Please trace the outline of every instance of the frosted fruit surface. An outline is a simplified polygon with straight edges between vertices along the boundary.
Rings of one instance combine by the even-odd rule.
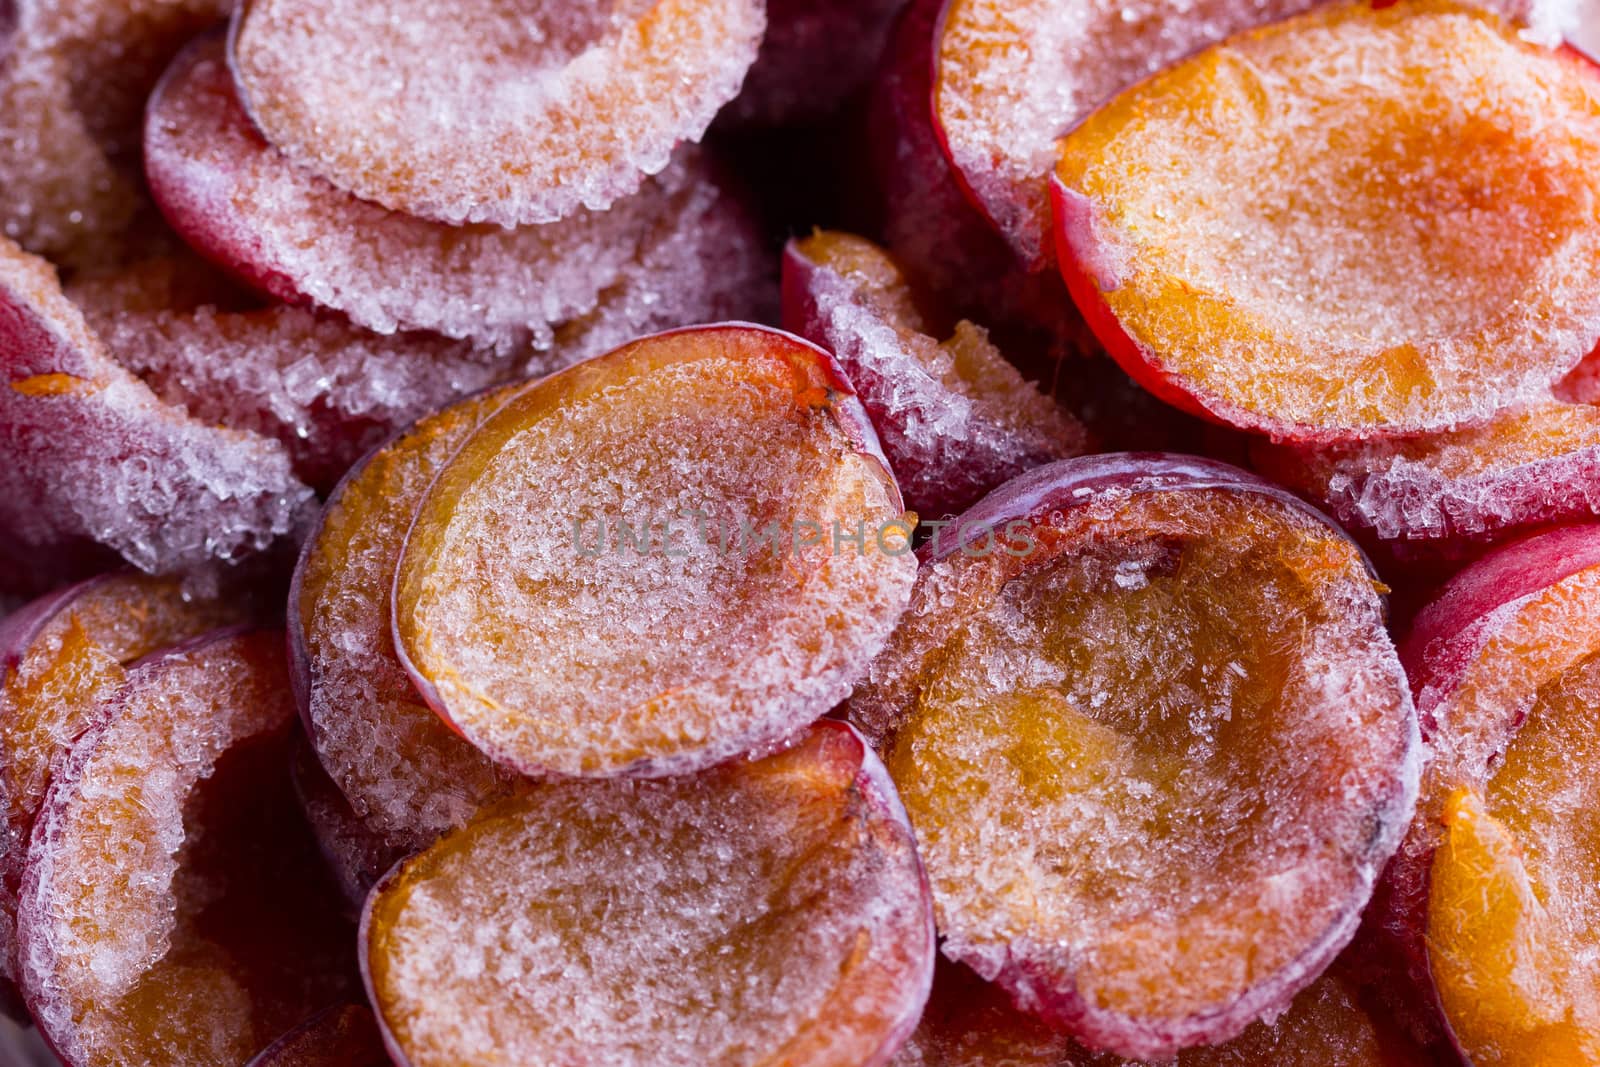
[[[1600,76],[1582,57],[1533,44],[1497,17],[1443,0],[1376,8],[1340,3],[1232,39],[1129,89],[1060,141],[1055,207],[1075,299],[1116,319],[1096,324],[1103,341],[1146,384],[1236,425],[1298,439],[1324,440],[1452,428],[1540,398],[1600,340],[1600,233],[1593,207],[1600,194]]]
[[[1307,512],[1252,492],[1189,490],[1083,493],[1080,506],[1040,507],[1008,542],[1032,549],[970,557],[957,550],[926,565],[905,619],[850,706],[851,717],[875,730],[916,829],[932,883],[945,953],[1010,988],[1024,1008],[1048,1017],[1092,1046],[1148,1058],[1234,1037],[1256,1018],[1283,1008],[1341,947],[1413,808],[1417,776],[1414,714],[1371,579],[1355,546]]]
[[[840,701],[894,624],[916,575],[900,501],[862,410],[826,354],[792,336],[756,327],[719,326],[678,331],[642,340],[563,372],[520,394],[472,436],[427,492],[394,584],[396,644],[431,704],[480,749],[523,772],[674,774],[787,738]]]
[[[1008,363],[981,327],[962,320],[948,339],[940,341],[918,306],[917,293],[888,253],[865,240],[845,233],[821,232],[791,245],[786,269],[786,326],[834,352],[868,410],[909,508],[928,518],[959,512],[990,490],[1032,466],[1082,453],[1088,444],[1084,428]]]
[[[272,144],[345,190],[394,210],[446,222],[494,222],[505,226],[557,221],[584,207],[601,211],[639,188],[644,177],[663,170],[678,142],[698,139],[721,106],[737,94],[765,30],[765,7],[755,0],[539,0],[535,3],[473,0],[442,21],[430,0],[318,0],[251,0],[236,18],[232,63],[251,115]]]
[[[580,210],[559,222],[508,229],[492,224],[454,226],[420,219],[359,199],[292,161],[264,140],[244,110],[227,65],[222,38],[199,41],[176,62],[152,101],[145,139],[146,165],[156,197],[174,227],[197,247],[281,299],[338,309],[372,330],[425,329],[503,349],[529,343],[549,347],[554,326],[591,312],[606,292],[624,282],[660,229],[698,224],[710,205],[725,195],[697,150],[685,149],[659,174],[607,211]]]
[[[34,839],[21,907],[24,992],[43,1032],[74,1063],[220,1065],[240,1063],[313,1010],[349,990],[348,933],[309,832],[300,819],[284,771],[294,711],[283,666],[282,634],[260,632],[218,639],[160,656],[133,669],[100,726],[82,741],[52,787]]]
[[[85,541],[106,545],[143,570],[165,572],[198,568],[216,560],[233,560],[267,547],[301,527],[312,503],[312,493],[291,472],[288,456],[276,441],[199,422],[160,401],[149,388],[111,359],[76,307],[63,295],[51,266],[5,241],[0,254],[0,423],[9,429],[0,446],[0,526],[21,543],[42,548]]]
[[[691,777],[663,780],[555,781],[500,803],[399,870],[370,900],[363,928],[368,987],[384,1024],[412,1067],[495,1061],[699,1067],[704,1064],[882,1065],[913,1025],[926,997],[935,951],[926,895],[910,831],[875,758],[847,726],[815,726],[794,748],[759,761],[739,759]]]
[[[1095,108],[1143,78],[1233,34],[1308,10],[1315,0],[1134,0],[951,0],[945,6],[935,54],[934,108],[945,151],[972,198],[1025,261],[1040,265],[1052,260],[1048,179],[1056,158],[1055,139],[1078,123]],[[1541,40],[1554,41],[1571,17],[1572,0],[1506,0],[1482,5],[1531,26]]]
[[[307,719],[318,756],[359,817],[384,836],[419,848],[447,829],[453,830],[515,779],[451,730],[421,699],[396,656],[392,639],[389,594],[410,522],[434,477],[482,420],[506,400],[504,393],[460,403],[430,416],[364,461],[329,501],[316,535],[309,541],[297,572],[294,610],[299,615],[295,639],[303,645],[308,698]]]

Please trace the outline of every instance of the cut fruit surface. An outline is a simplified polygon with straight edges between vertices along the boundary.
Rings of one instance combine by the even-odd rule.
[[[1284,1009],[1349,940],[1378,872],[1412,815],[1420,757],[1415,716],[1370,572],[1358,549],[1328,520],[1278,489],[1222,464],[1181,457],[1129,454],[1066,461],[1037,469],[989,495],[930,547],[909,611],[848,710],[878,741],[909,812],[928,866],[945,952],[1008,988],[1020,1004],[1094,1048],[1152,1058],[1235,1037],[1253,1021]]]
[[[352,1004],[328,1010],[295,1029],[251,1060],[245,1067],[391,1067],[392,1062],[386,1051],[373,1014],[367,1006]]]
[[[1061,141],[1052,191],[1061,264],[1070,291],[1110,353],[1142,384],[1174,404],[1277,437],[1323,442],[1457,428],[1540,399],[1600,341],[1600,231],[1593,205],[1600,196],[1600,70],[1574,52],[1545,49],[1495,16],[1445,0],[1420,0],[1380,7],[1342,2],[1229,40],[1142,82],[1096,111]]]
[[[943,149],[965,192],[1024,261],[1040,268],[1054,261],[1048,180],[1056,159],[1055,139],[1078,124],[1095,108],[1142,79],[1236,33],[1310,9],[1316,0],[1205,0],[1181,4],[1155,0],[947,0],[933,42],[933,110]],[[1554,44],[1571,18],[1572,0],[1507,0],[1482,5],[1528,26],[1539,39]]]
[[[733,197],[698,151],[685,149],[658,175],[607,211],[580,210],[559,222],[507,230],[495,225],[456,226],[427,221],[358,199],[293,162],[265,141],[243,109],[227,66],[222,38],[199,40],[176,61],[152,99],[145,129],[145,163],[153,192],[172,226],[201,252],[277,298],[332,308],[379,332],[421,328],[507,350],[529,342],[548,349],[556,326],[592,312],[610,291],[626,285],[663,234],[715,225]]]
[[[383,837],[414,850],[430,843],[438,834],[461,825],[481,806],[504,792],[515,778],[455,733],[420,699],[396,654],[391,634],[389,595],[411,520],[435,477],[479,424],[509,398],[504,390],[464,402],[427,417],[364,460],[330,497],[317,529],[304,548],[292,588],[290,634],[302,710],[317,754],[359,819]]]
[[[864,239],[840,232],[820,232],[789,245],[784,261],[784,326],[833,352],[868,410],[909,508],[928,518],[960,512],[988,491],[1033,466],[1083,453],[1088,445],[1085,429],[1009,364],[982,328],[962,320],[948,339],[940,342],[920,308],[919,296],[890,255]]]
[[[598,211],[637,191],[645,177],[663,169],[677,143],[698,139],[722,105],[736,96],[765,30],[765,6],[757,0],[637,0],[519,5],[477,0],[441,21],[428,0],[318,0],[248,0],[236,14],[231,47],[232,66],[251,116],[273,146],[341,188],[396,211],[450,223],[489,222],[507,226],[558,221],[585,207]]]
[[[915,1024],[931,982],[935,949],[927,893],[909,825],[881,766],[857,734],[841,723],[812,727],[792,749],[760,760],[739,759],[690,777],[656,781],[558,781],[536,786],[491,808],[391,874],[370,898],[361,929],[368,990],[397,1061],[412,1067],[490,1062],[685,1065],[884,1065]]]
[[[1399,549],[1459,555],[1488,540],[1502,540],[1519,531],[1595,515],[1600,508],[1600,409],[1587,405],[1548,403],[1497,417],[1485,425],[1437,434],[1318,447],[1260,444],[1252,447],[1252,460],[1259,471],[1316,501],[1352,531],[1366,531]]]
[[[233,560],[268,547],[295,531],[306,519],[313,495],[293,474],[281,445],[257,436],[206,425],[165,404],[109,356],[80,313],[62,293],[51,266],[6,241],[0,244],[0,427],[0,541],[11,540],[43,554],[86,544],[104,545],[145,571],[164,572],[196,568],[218,560]]]
[[[690,770],[791,737],[842,699],[891,631],[915,578],[908,519],[865,412],[828,354],[788,333],[731,323],[649,337],[555,375],[520,393],[468,439],[427,491],[409,535],[394,584],[394,644],[426,700],[480,750],[525,773],[662,775]]]
[[[51,767],[64,758],[71,746],[94,722],[101,707],[122,686],[126,665],[164,647],[243,619],[238,606],[186,598],[177,582],[132,575],[115,575],[94,579],[44,597],[0,622],[0,749],[6,756],[0,767],[0,816],[5,822],[0,845],[0,979],[12,984],[18,976],[15,937],[16,904],[32,829],[49,785]]]
[[[296,807],[285,770],[294,716],[279,633],[256,632],[201,639],[140,662],[53,780],[33,837],[19,915],[24,994],[41,1031],[70,1065],[223,1065],[240,1063],[313,1011],[350,995],[348,932],[314,842]]]

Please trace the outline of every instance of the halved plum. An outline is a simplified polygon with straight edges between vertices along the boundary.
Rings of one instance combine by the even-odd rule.
[[[223,18],[232,4],[226,0],[82,0],[70,3],[13,2],[3,5],[10,16],[0,53],[0,186],[7,192],[0,206],[0,227],[7,237],[71,270],[94,269],[141,253],[156,236],[151,221],[158,222],[138,179],[138,128],[146,96],[173,54],[194,34]]]
[[[146,572],[195,569],[217,560],[234,561],[291,535],[308,519],[313,495],[291,472],[287,455],[277,442],[201,423],[160,401],[147,387],[111,359],[76,307],[63,295],[52,267],[6,240],[0,245],[0,427],[0,536],[46,557],[53,550],[91,544],[107,546]]]
[[[1068,287],[1108,351],[1143,385],[1177,406],[1274,437],[1319,442],[1454,429],[1539,400],[1600,341],[1600,232],[1592,208],[1600,192],[1600,69],[1574,51],[1542,47],[1496,16],[1447,0],[1426,0],[1381,6],[1350,0],[1232,38],[1123,92],[1062,139],[1052,188],[1061,265]]]
[[[256,125],[284,154],[345,190],[396,211],[450,223],[489,222],[507,226],[554,222],[585,208],[603,211],[665,167],[679,142],[698,140],[722,105],[734,98],[755,57],[766,25],[765,5],[757,0],[615,0],[600,4],[539,1],[511,7],[488,0],[459,4],[441,21],[429,0],[247,0],[236,13],[230,51],[241,95]]]
[[[124,683],[126,665],[160,649],[243,619],[243,606],[236,601],[199,600],[186,595],[179,582],[129,574],[101,576],[43,597],[0,622],[0,806],[0,970],[0,990],[9,995],[19,972],[15,939],[16,908],[30,836],[50,782],[51,769],[93,724],[101,708]]]
[[[1066,461],[1033,470],[991,494],[930,543],[910,609],[847,711],[878,743],[915,826],[929,872],[945,953],[1009,989],[1019,1005],[1094,1048],[1151,1058],[1235,1037],[1254,1021],[1282,1011],[1351,938],[1374,881],[1412,815],[1421,757],[1413,705],[1385,625],[1377,585],[1360,550],[1329,520],[1285,492],[1225,464],[1185,457],[1128,453]]]
[[[351,1004],[327,1010],[298,1027],[250,1060],[246,1067],[392,1067],[373,1014],[366,1005]]]
[[[372,893],[362,924],[362,958],[369,992],[396,1062],[413,1067],[485,1062],[683,1065],[884,1065],[914,1026],[927,996],[936,952],[927,890],[910,828],[883,768],[859,735],[842,723],[825,721],[804,732],[794,747],[762,759],[739,759],[691,776],[653,781],[568,779],[529,786],[398,868]]]
[[[1367,925],[1380,943],[1396,951],[1401,984],[1436,994],[1454,1038],[1476,1063],[1575,1062],[1552,1057],[1600,1037],[1583,1003],[1600,985],[1590,939],[1596,924],[1592,891],[1597,863],[1588,816],[1573,813],[1596,779],[1590,736],[1596,700],[1595,665],[1600,646],[1592,621],[1600,615],[1600,524],[1558,529],[1502,547],[1461,572],[1419,613],[1402,649],[1431,757],[1424,773],[1417,816],[1385,875]]]
[[[56,773],[33,834],[19,915],[23,992],[43,1035],[73,1065],[237,1064],[320,1007],[349,998],[351,934],[289,785],[286,762],[295,719],[279,632],[223,632],[156,655],[129,669],[126,683]]]
[[[868,411],[909,508],[928,518],[959,512],[1002,483],[1032,467],[1085,452],[1088,442],[1083,427],[1007,362],[982,328],[963,319],[948,340],[938,341],[920,296],[889,254],[866,240],[842,232],[821,232],[789,243],[784,260],[784,326],[834,353]]]
[[[1317,447],[1258,443],[1251,448],[1252,463],[1260,472],[1317,502],[1354,533],[1369,533],[1401,555],[1460,556],[1489,543],[1544,526],[1595,516],[1600,505],[1600,407],[1550,402],[1502,415],[1483,425],[1436,434]]]
[[[1235,33],[1310,9],[1316,0],[1205,0],[1180,4],[1150,0],[946,0],[933,43],[933,115],[943,149],[963,189],[1023,261],[1041,269],[1054,261],[1048,179],[1056,160],[1055,139],[1080,123],[1092,110],[1140,80]],[[1484,5],[1531,26],[1540,39],[1556,43],[1571,16],[1572,0],[1492,0]]]
[[[478,425],[510,398],[505,390],[468,400],[431,415],[380,448],[349,473],[327,502],[318,526],[303,549],[290,594],[290,632],[297,690],[308,732],[320,760],[361,821],[376,834],[411,852],[426,846],[441,833],[460,826],[483,805],[503,794],[516,779],[451,730],[419,697],[395,651],[391,634],[390,593],[410,523],[434,478]]]
[[[423,498],[395,575],[393,621],[396,648],[427,703],[489,757],[525,773],[666,775],[697,769],[743,752],[782,743],[842,700],[899,618],[915,576],[908,519],[866,414],[829,354],[793,336],[761,327],[726,323],[655,335],[575,366],[521,392],[466,440]]]
[[[264,140],[244,110],[229,72],[220,36],[199,40],[175,62],[151,99],[145,130],[145,164],[154,195],[174,228],[200,252],[281,300],[329,307],[380,333],[419,328],[508,350],[527,343],[549,348],[555,326],[590,313],[610,291],[626,284],[663,233],[721,226],[721,217],[737,211],[737,197],[701,154],[686,150],[635,194],[605,211],[581,211],[559,222],[507,230],[495,225],[455,226],[421,220],[359,199],[294,163]]]

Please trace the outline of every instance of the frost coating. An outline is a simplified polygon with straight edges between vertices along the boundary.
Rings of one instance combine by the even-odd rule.
[[[309,834],[296,817],[283,769],[293,709],[282,664],[281,633],[257,633],[209,640],[162,655],[135,668],[96,729],[79,743],[53,783],[31,849],[20,914],[24,993],[42,1031],[72,1062],[135,1066],[154,1062],[201,1065],[239,1062],[348,986],[341,962],[344,937]]]
[[[567,1063],[700,1067],[705,1064],[883,1065],[913,1025],[926,997],[935,954],[926,893],[909,828],[875,757],[846,726],[825,723],[809,731],[795,748],[759,761],[740,759],[690,777],[656,781],[548,782],[496,806],[398,870],[371,898],[362,928],[369,990],[399,1061],[418,1067],[472,1062]]]
[[[1274,436],[1318,442],[1459,428],[1538,400],[1600,340],[1600,230],[1593,223],[1600,182],[1600,77],[1581,57],[1532,44],[1494,17],[1446,0],[1373,8],[1363,3],[1337,4],[1233,39],[1127,90],[1062,139],[1054,189],[1067,283],[1113,355],[1141,382],[1171,402]]]
[[[487,0],[456,6],[450,19],[439,19],[431,0],[318,0],[251,0],[236,17],[231,57],[244,100],[267,139],[294,160],[361,198],[413,215],[451,223],[490,222],[506,226],[558,221],[583,208],[602,211],[639,188],[645,176],[662,171],[678,142],[698,140],[720,107],[736,95],[757,51],[766,23],[764,5],[753,0],[616,0],[577,3],[555,0],[509,5]]]
[[[286,158],[262,139],[242,107],[226,65],[223,41],[213,38],[198,43],[176,62],[152,101],[145,137],[146,164],[155,196],[174,227],[199,249],[283,300],[334,308],[376,332],[424,329],[508,350],[529,343],[548,349],[556,326],[593,312],[610,292],[628,285],[662,231],[705,225],[713,204],[728,197],[699,153],[687,148],[636,193],[604,211],[581,210],[559,222],[507,230],[494,225],[452,226],[393,212],[352,196]]]
[[[791,244],[785,260],[785,325],[835,353],[868,411],[909,508],[928,519],[961,511],[985,493],[1032,466],[1082,453],[1087,445],[1085,429],[1009,365],[982,328],[962,320],[948,340],[939,342],[916,305],[914,291],[889,256],[867,241],[844,234],[821,234]]]
[[[873,729],[910,814],[929,870],[945,952],[1011,989],[1020,1004],[1098,1048],[1150,1058],[1235,1036],[1254,1020],[1281,1011],[1345,943],[1414,803],[1418,766],[1415,718],[1366,568],[1353,544],[1306,510],[1242,488],[1129,489],[1140,468],[1135,456],[1124,461],[1128,487],[1074,481],[1074,460],[1035,473],[1060,472],[1047,493],[1028,505],[997,492],[982,507],[990,518],[1028,517],[1033,552],[972,557],[953,545],[925,565],[906,617],[849,707],[850,716]]]
[[[592,775],[677,773],[783,740],[839,702],[891,629],[915,576],[899,499],[862,411],[825,353],[777,331],[733,325],[678,331],[643,340],[568,370],[521,394],[474,435],[441,474],[421,506],[396,578],[395,642],[430,703],[489,755],[522,770]]]
[[[295,533],[307,519],[312,493],[292,474],[288,458],[277,442],[204,424],[161,402],[148,387],[111,360],[76,308],[63,296],[50,266],[8,243],[0,248],[0,297],[9,313],[0,324],[0,511],[0,529],[18,542],[41,548],[87,541],[107,546],[144,571],[172,572],[240,558]]]
[[[481,421],[505,402],[506,394],[498,393],[459,404],[426,418],[363,462],[333,494],[297,570],[292,602],[298,617],[294,637],[303,658],[306,720],[319,758],[360,819],[378,834],[408,851],[428,845],[439,833],[458,827],[485,804],[505,792],[515,778],[453,732],[418,696],[395,652],[391,635],[388,597],[410,523],[435,476]]]

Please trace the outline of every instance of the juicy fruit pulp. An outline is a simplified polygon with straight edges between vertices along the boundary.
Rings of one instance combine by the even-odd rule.
[[[784,740],[837,703],[892,627],[915,577],[907,522],[864,413],[825,353],[790,336],[758,327],[722,326],[682,330],[645,339],[551,377],[518,395],[473,435],[439,475],[420,507],[395,579],[395,645],[432,706],[489,756],[522,770],[585,775],[677,773]]]
[[[270,141],[294,160],[356,195],[397,211],[451,223],[487,221],[507,226],[556,221],[583,207],[603,209],[636,190],[645,176],[661,169],[680,140],[698,140],[719,107],[735,95],[756,53],[765,25],[764,5],[750,0],[612,0],[606,3],[540,2],[516,5],[478,0],[441,21],[429,0],[317,0],[250,0],[235,17],[232,63],[252,117]]]
[[[950,547],[924,569],[908,615],[850,710],[878,733],[928,863],[946,953],[1012,989],[1022,1005],[1068,1028],[1087,1043],[1126,1055],[1163,1056],[1187,1045],[1231,1038],[1255,1018],[1285,1005],[1349,937],[1375,876],[1410,814],[1416,780],[1415,721],[1370,577],[1355,546],[1322,520],[1257,488],[1096,489],[1075,478],[1073,461],[1036,471],[1012,510],[1002,489],[984,503],[986,524],[997,516],[1025,523],[986,556]]]
[[[658,781],[558,781],[531,786],[397,869],[370,899],[363,926],[369,991],[392,1040],[410,1067],[487,1062],[697,1065],[708,1064],[881,1065],[914,1023],[928,992],[935,950],[925,887],[908,827],[876,760],[847,726],[817,725],[794,748],[759,761],[737,760],[694,776]]]
[[[1108,103],[1062,140],[1054,187],[1062,264],[1070,289],[1112,354],[1142,383],[1173,403],[1276,436],[1321,440],[1446,429],[1543,397],[1600,339],[1600,240],[1591,207],[1600,190],[1600,81],[1587,60],[1530,43],[1499,18],[1442,0],[1379,7],[1347,2],[1239,36],[1152,77]]]

